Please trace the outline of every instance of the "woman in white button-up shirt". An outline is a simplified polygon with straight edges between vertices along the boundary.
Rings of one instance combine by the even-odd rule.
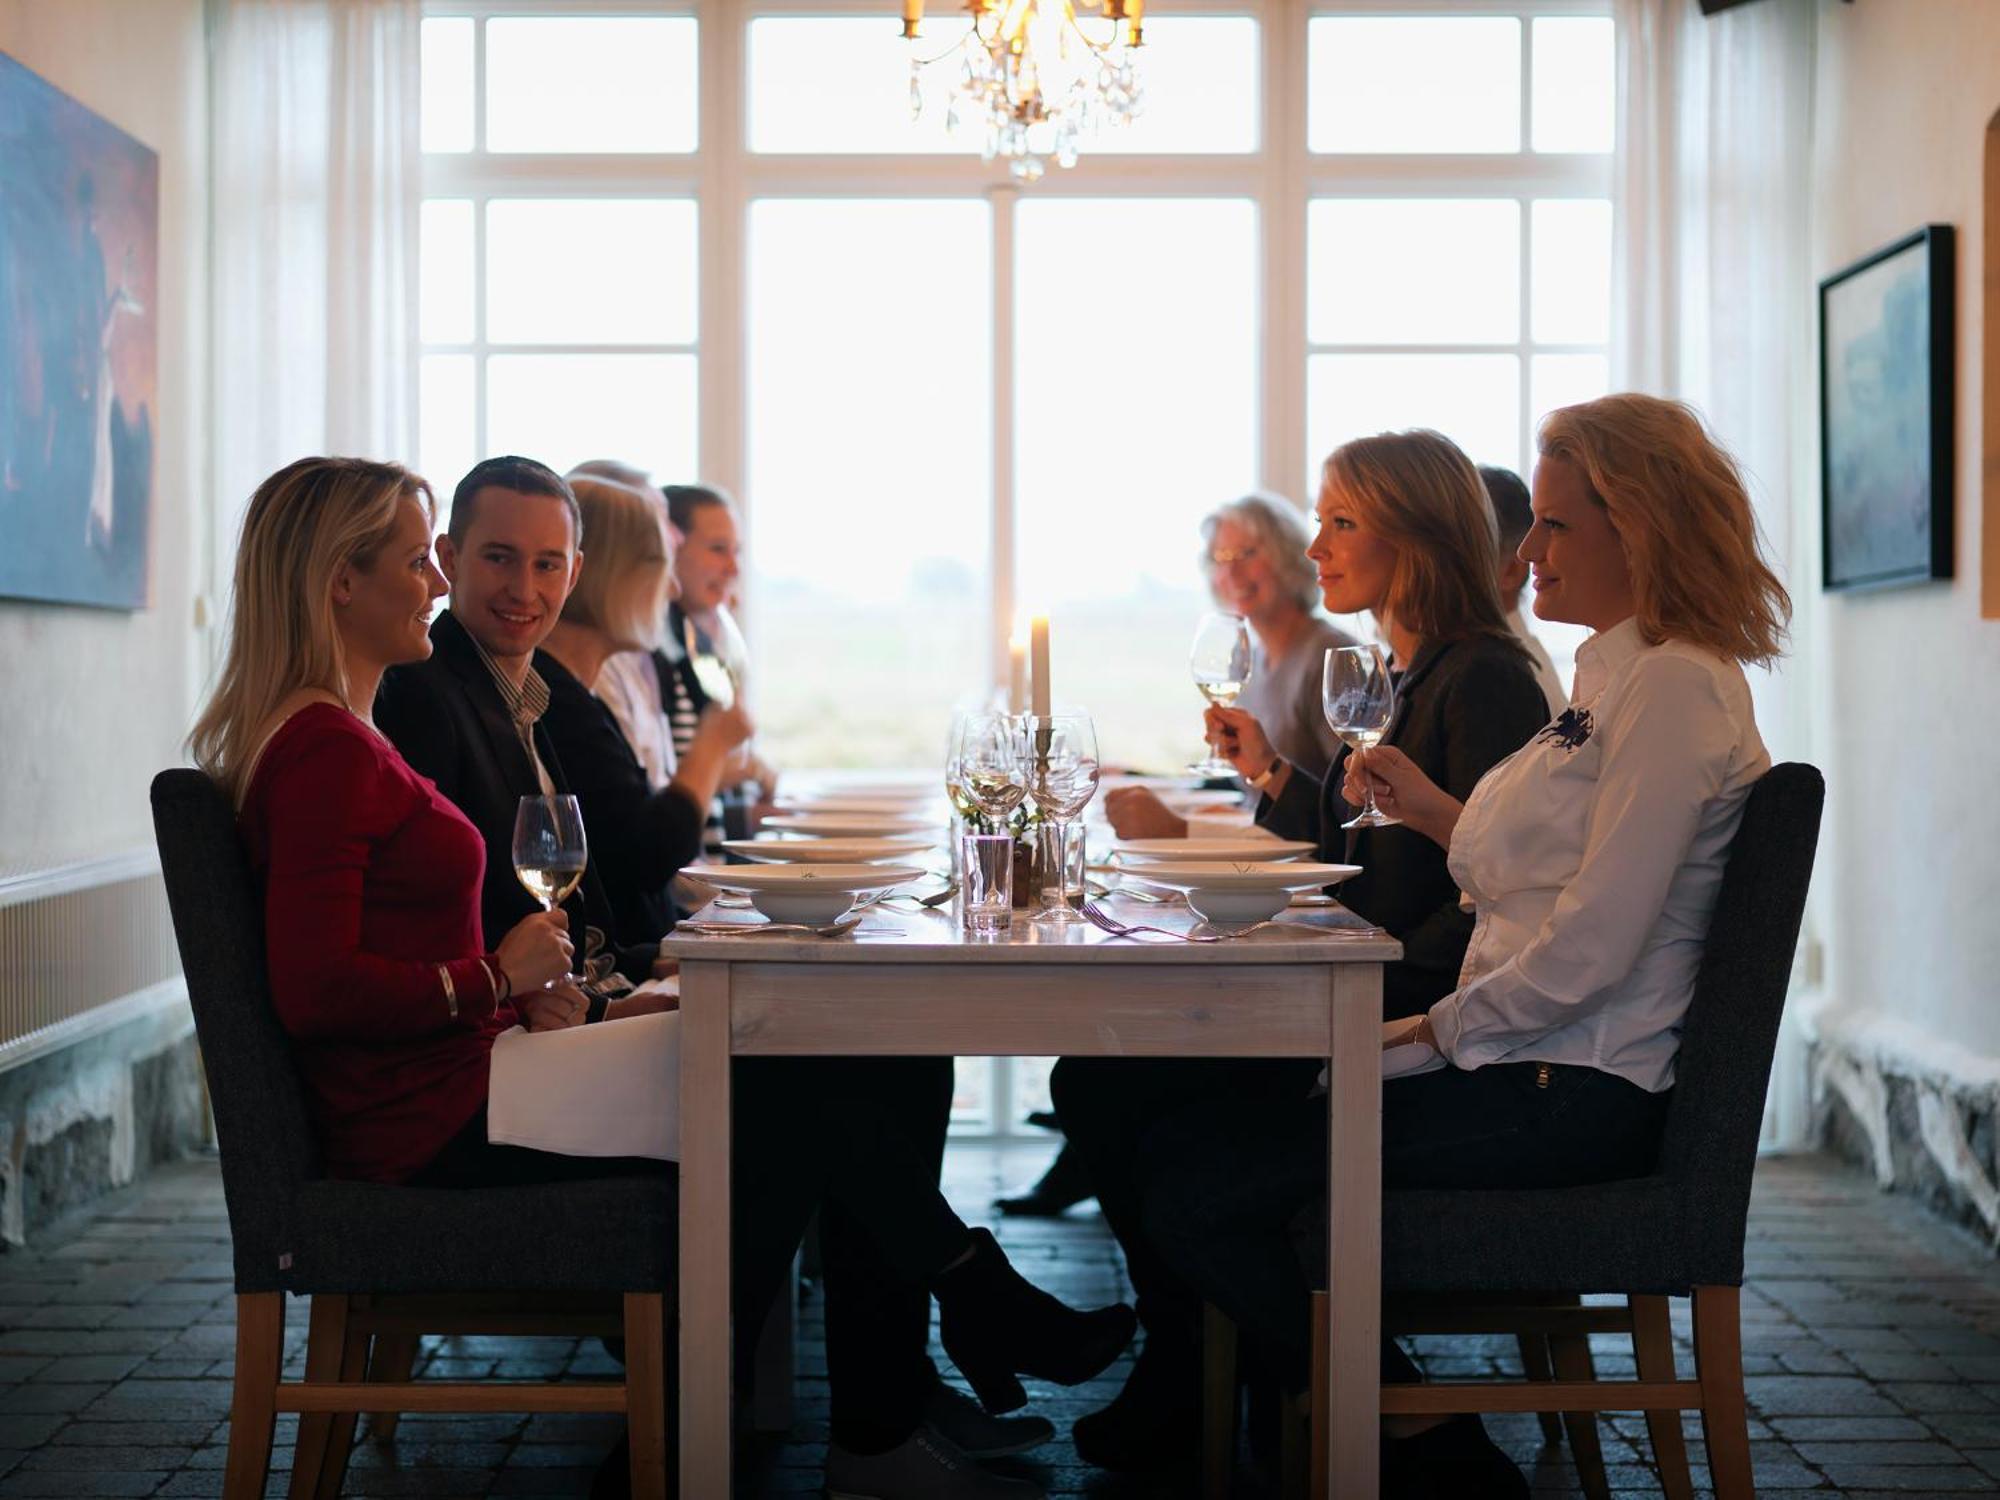
[[[1743,664],[1771,662],[1780,652],[1790,600],[1760,556],[1753,513],[1736,467],[1683,405],[1626,394],[1552,412],[1541,429],[1532,527],[1519,552],[1532,568],[1538,617],[1590,626],[1567,710],[1526,746],[1487,772],[1462,805],[1396,750],[1381,747],[1347,775],[1352,800],[1370,777],[1378,804],[1448,850],[1450,870],[1477,916],[1458,986],[1418,1017],[1385,1025],[1384,1187],[1559,1187],[1646,1174],[1655,1160],[1685,1014],[1728,851],[1749,789],[1771,764],[1757,730]],[[1174,1266],[1305,1375],[1307,1284],[1286,1231],[1297,1210],[1324,1187],[1324,1101],[1277,1100],[1259,1114],[1182,1118],[1152,1152],[1172,1165],[1148,1200],[1147,1225]],[[1406,1419],[1390,1429],[1382,1492],[1526,1495],[1527,1485],[1472,1418]]]

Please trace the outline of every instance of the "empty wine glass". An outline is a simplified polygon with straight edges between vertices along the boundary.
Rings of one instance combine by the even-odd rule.
[[[572,795],[523,796],[519,801],[512,841],[512,860],[517,878],[546,911],[553,911],[579,886],[587,866],[587,844],[585,827],[577,798]],[[562,982],[579,983],[582,976],[570,974]]]
[[[1328,648],[1323,661],[1322,706],[1328,723],[1338,737],[1360,757],[1383,740],[1394,718],[1395,686],[1386,660],[1377,645]],[[1391,826],[1401,822],[1377,809],[1371,785],[1364,777],[1364,807],[1356,817],[1340,826],[1347,828]]]
[[[995,713],[966,714],[959,730],[952,766],[948,771],[948,788],[956,774],[954,801],[968,821],[978,816],[995,825],[1003,824],[1028,794],[1021,721],[1013,716]]]
[[[1099,790],[1100,764],[1094,727],[1088,716],[1077,713],[1024,718],[1028,790],[1037,807],[1054,826],[1054,881],[1043,888],[1044,910],[1038,919],[1060,924],[1077,918],[1067,902],[1066,875],[1070,865],[1068,846],[1071,825]]]
[[[1225,613],[1212,613],[1204,617],[1197,630],[1190,653],[1189,666],[1195,685],[1211,705],[1226,707],[1233,706],[1252,673],[1252,645],[1247,625],[1241,617]],[[1231,777],[1236,770],[1220,753],[1211,737],[1208,757],[1189,766],[1189,770],[1204,777]]]

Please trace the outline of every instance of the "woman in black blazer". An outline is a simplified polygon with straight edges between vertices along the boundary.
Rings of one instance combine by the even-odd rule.
[[[1497,526],[1478,471],[1457,447],[1436,432],[1412,431],[1356,440],[1326,459],[1310,556],[1330,613],[1373,612],[1390,644],[1399,702],[1388,739],[1440,783],[1466,795],[1485,771],[1523,745],[1546,721],[1545,702],[1525,652],[1513,641],[1496,589]],[[1141,1207],[1150,1180],[1144,1142],[1155,1126],[1188,1110],[1312,1089],[1319,1069],[1305,1060],[1202,1061],[1063,1059],[1054,1071],[1051,1090],[1065,1130],[1087,1164],[1101,1204],[1124,1249],[1148,1338],[1128,1384],[1111,1406],[1076,1421],[1073,1434],[1079,1454],[1099,1466],[1126,1470],[1169,1469],[1186,1464],[1199,1435],[1199,1297],[1164,1264],[1142,1228]],[[1400,826],[1343,830],[1354,811],[1340,797],[1348,751],[1318,785],[1278,757],[1262,727],[1245,711],[1211,709],[1207,726],[1222,752],[1262,795],[1257,820],[1283,836],[1313,839],[1324,859],[1364,866],[1340,891],[1344,904],[1402,941],[1406,957],[1384,969],[1385,1019],[1417,1014],[1452,989],[1472,930],[1438,846]]]

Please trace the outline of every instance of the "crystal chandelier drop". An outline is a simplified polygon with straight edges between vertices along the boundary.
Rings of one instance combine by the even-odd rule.
[[[1088,12],[1081,19],[1072,0],[965,0],[971,23],[966,35],[943,53],[927,57],[918,52],[924,0],[904,0],[903,35],[912,45],[911,104],[914,117],[923,115],[922,70],[954,58],[962,58],[962,73],[948,104],[947,127],[955,134],[965,127],[983,132],[983,158],[1005,157],[1015,177],[1032,182],[1044,175],[1050,158],[1064,168],[1075,165],[1081,141],[1104,125],[1126,123],[1141,109],[1142,97],[1136,53],[1142,42],[1144,0],[1083,0]]]

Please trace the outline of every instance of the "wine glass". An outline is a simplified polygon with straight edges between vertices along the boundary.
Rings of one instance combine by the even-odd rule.
[[[1323,661],[1322,707],[1329,726],[1360,757],[1382,741],[1392,723],[1395,705],[1395,684],[1379,645],[1328,648]],[[1364,807],[1356,817],[1340,826],[1345,828],[1393,826],[1402,821],[1377,809],[1371,785],[1364,777]]]
[[[994,825],[1003,824],[1029,793],[1020,720],[1008,714],[975,713],[964,716],[947,772],[947,788],[960,812],[969,821],[979,817]]]
[[[1093,722],[1081,713],[1025,717],[1028,791],[1038,808],[1054,826],[1054,881],[1043,890],[1044,910],[1038,919],[1060,924],[1076,919],[1068,904],[1069,832],[1071,823],[1083,812],[1098,791],[1100,764]]]
[[[1240,616],[1224,613],[1212,613],[1204,617],[1197,630],[1189,657],[1190,672],[1197,687],[1212,706],[1232,707],[1252,673],[1252,644],[1246,623]],[[1187,769],[1206,778],[1230,777],[1236,774],[1233,766],[1221,756],[1212,738],[1208,740],[1208,756]]]
[[[743,668],[747,658],[747,649],[740,630],[726,606],[717,606],[713,631],[706,646],[702,645],[702,636],[691,618],[684,620],[683,641],[694,677],[709,701],[724,709],[734,706],[741,693]]]
[[[517,878],[546,911],[553,911],[579,886],[588,863],[585,827],[577,798],[572,795],[523,796],[518,804],[512,842],[512,859]],[[565,975],[564,983],[580,983],[579,975]]]

